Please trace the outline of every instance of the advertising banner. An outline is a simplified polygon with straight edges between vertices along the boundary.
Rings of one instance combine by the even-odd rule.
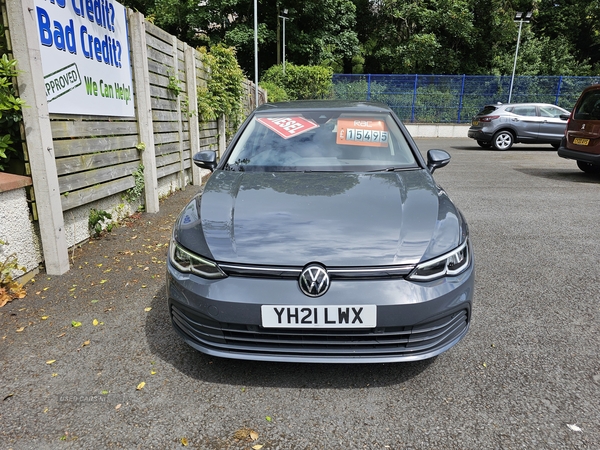
[[[44,78],[49,113],[134,117],[133,92],[127,28],[126,9],[120,4],[111,0],[34,0]]]

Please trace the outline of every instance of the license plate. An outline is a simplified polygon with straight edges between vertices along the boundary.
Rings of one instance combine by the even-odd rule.
[[[262,326],[266,328],[372,328],[376,327],[377,311],[377,305],[353,305],[349,306],[327,305],[295,306],[285,305],[261,305]]]
[[[473,126],[477,126],[479,123],[479,121],[475,120],[473,120],[472,123]]]
[[[589,139],[579,138],[575,138],[573,141],[574,144],[578,145],[582,145],[586,146],[589,145]]]

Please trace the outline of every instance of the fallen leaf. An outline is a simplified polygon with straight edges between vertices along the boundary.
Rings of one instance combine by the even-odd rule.
[[[90,344],[90,340],[85,341],[82,345],[82,347],[88,346]]]
[[[107,282],[109,280],[103,279],[105,280],[101,280],[100,283],[101,284],[103,284]]]
[[[263,448],[263,445],[259,444],[252,446],[252,449],[255,450],[259,450]]]
[[[99,323],[97,319],[94,319],[92,323],[93,323],[93,326],[97,326]]]
[[[56,337],[59,338],[65,336],[66,333],[63,333],[59,335]]]
[[[115,407],[116,411],[117,410],[122,406],[121,404],[117,404]]]
[[[152,310],[152,307],[147,307],[143,310],[146,312],[148,312]]]
[[[96,299],[92,300],[91,299],[91,303],[96,303],[99,301]]]
[[[72,327],[80,327],[82,325],[81,322],[73,321],[71,323]]]
[[[43,316],[42,315],[41,320],[46,320],[50,317],[48,316]]]
[[[59,374],[56,373],[52,373],[52,377],[55,377]]]
[[[250,437],[253,441],[258,439],[259,436],[257,432],[253,430],[251,431],[250,431],[249,435]]]
[[[145,386],[146,383],[144,382],[140,382],[142,383],[139,383],[136,389],[137,390],[142,390]]]
[[[16,332],[22,332],[25,328],[26,327],[21,327],[17,329]]]
[[[567,424],[568,427],[573,431],[577,432],[581,432],[582,430],[581,428],[574,424]]]
[[[45,362],[47,363],[45,364],[51,365],[49,364],[53,364],[56,360],[49,360]]]
[[[102,393],[100,394],[104,395],[108,395],[109,391],[108,390],[104,390],[100,392]]]
[[[181,442],[183,446],[188,446],[188,440],[184,437],[185,438],[181,438]]]
[[[155,375],[157,372],[153,370],[149,373],[152,375]]]
[[[266,420],[269,422],[273,421],[271,420],[273,419],[269,416],[266,416]]]

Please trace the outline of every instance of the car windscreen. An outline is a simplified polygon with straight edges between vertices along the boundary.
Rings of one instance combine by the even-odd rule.
[[[573,118],[576,120],[600,120],[600,89],[588,91],[584,96],[579,102],[574,113]]]
[[[283,115],[274,113],[257,114],[249,121],[228,157],[224,166],[225,170],[250,171],[335,171],[345,172],[372,171],[390,169],[410,169],[419,167],[410,146],[391,115],[384,113],[354,113],[301,111]]]

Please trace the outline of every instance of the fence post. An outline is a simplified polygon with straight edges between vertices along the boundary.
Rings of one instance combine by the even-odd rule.
[[[220,159],[224,153],[226,149],[226,117],[223,113],[217,120],[218,134],[218,153]]]
[[[466,74],[463,74],[462,79],[461,90],[459,100],[459,106],[457,119],[458,119],[457,123],[461,124],[461,114],[463,102],[464,90],[465,84]]]
[[[414,88],[413,95],[413,99],[411,111],[411,123],[415,123],[415,112],[417,96],[418,78],[418,74],[415,74]]]
[[[181,102],[181,98],[178,92],[176,96],[177,125],[178,141],[179,163],[178,184],[180,189],[185,188],[185,168],[183,148],[183,134]],[[178,47],[178,40],[176,36],[171,36],[173,62],[172,67],[174,71],[173,77],[175,77],[175,81],[179,86],[179,70]]]
[[[196,78],[195,49],[187,44],[184,44],[185,68],[188,105],[188,117],[190,148],[190,168],[192,176],[192,185],[201,185],[202,180],[200,170],[193,162],[193,156],[200,151],[199,138],[200,140],[199,130],[197,89]]]
[[[145,36],[144,16],[140,13],[128,9],[128,14],[130,30],[131,53],[132,57],[134,85],[134,96],[137,113],[139,140],[145,147],[141,154],[141,158],[144,169],[145,210],[149,213],[155,213],[159,211],[158,187],[154,140],[152,110],[150,92],[150,87],[146,41]]]
[[[558,83],[556,96],[555,103],[558,107],[560,98],[561,86],[563,77],[561,76],[560,75]]]
[[[27,106],[22,111],[31,170],[39,221],[39,226],[45,264],[47,273],[51,275],[61,275],[67,272],[70,268],[58,178],[53,146],[52,134],[45,90],[35,11],[34,0],[7,0],[6,4],[11,44],[14,56],[18,63],[19,73],[17,77],[19,94]]]

